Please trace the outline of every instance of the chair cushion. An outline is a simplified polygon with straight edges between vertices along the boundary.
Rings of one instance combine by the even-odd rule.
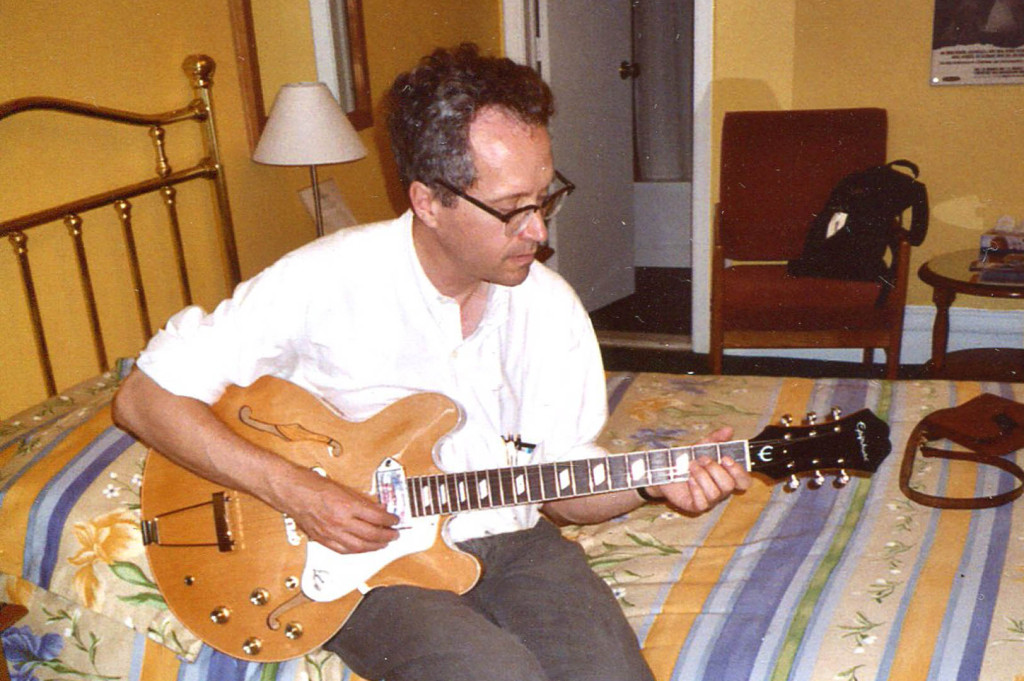
[[[725,268],[722,278],[722,327],[724,331],[734,330],[771,331],[775,330],[806,331],[841,329],[856,330],[882,329],[887,327],[888,310],[874,305],[880,293],[880,285],[870,282],[852,281],[788,276],[785,264],[745,265]]]

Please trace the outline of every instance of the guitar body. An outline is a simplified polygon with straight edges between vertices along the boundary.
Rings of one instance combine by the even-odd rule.
[[[270,662],[298,657],[324,643],[343,625],[367,589],[391,585],[413,585],[465,593],[479,578],[479,566],[474,558],[449,547],[442,538],[443,520],[429,527],[425,546],[422,530],[412,554],[383,557],[387,562],[350,577],[359,587],[330,602],[312,600],[301,587],[309,548],[315,548],[287,517],[251,496],[210,483],[152,451],[148,455],[142,487],[142,517],[147,556],[154,577],[172,613],[196,636],[216,649],[238,658]],[[213,408],[218,417],[240,436],[299,465],[310,468],[343,485],[372,495],[377,467],[388,456],[401,464],[408,476],[438,473],[432,456],[435,443],[458,425],[461,415],[457,406],[442,394],[426,393],[409,396],[364,422],[351,424],[310,393],[282,379],[263,377],[247,388],[231,387]]]

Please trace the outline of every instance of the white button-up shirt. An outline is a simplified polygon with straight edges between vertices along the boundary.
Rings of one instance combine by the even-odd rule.
[[[351,421],[362,421],[404,396],[423,391],[441,392],[464,410],[464,424],[436,448],[437,464],[448,473],[604,455],[593,443],[607,416],[604,376],[599,350],[587,313],[566,281],[538,262],[523,283],[515,287],[490,285],[485,313],[476,331],[463,339],[459,303],[437,291],[424,273],[413,247],[411,212],[395,220],[343,230],[301,247],[240,287],[210,315],[193,306],[176,313],[142,353],[137,366],[166,390],[213,404],[229,384],[248,385],[265,374],[284,378],[327,400]],[[453,541],[532,527],[539,519],[539,504],[466,512],[454,518],[447,529]],[[502,436],[517,436],[538,446],[532,453],[519,452],[512,462]]]

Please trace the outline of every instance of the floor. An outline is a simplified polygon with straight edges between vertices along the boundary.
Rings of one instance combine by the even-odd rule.
[[[606,369],[613,371],[646,371],[699,374],[708,372],[707,355],[693,353],[690,334],[690,270],[674,268],[636,268],[636,294],[593,312],[591,317],[601,343]],[[823,377],[884,377],[884,353],[878,350],[875,367],[866,367],[856,362],[836,362],[775,358],[726,356],[723,362],[723,372],[728,374]],[[901,368],[901,379],[921,376],[922,366],[906,366]]]

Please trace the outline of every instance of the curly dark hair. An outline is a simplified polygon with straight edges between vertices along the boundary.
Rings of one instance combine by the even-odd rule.
[[[455,197],[437,183],[442,180],[463,191],[475,183],[476,173],[468,143],[470,125],[478,112],[487,107],[498,107],[525,123],[536,126],[546,126],[554,111],[553,96],[548,86],[534,70],[508,59],[481,55],[477,45],[465,43],[451,50],[441,49],[422,59],[416,68],[397,77],[385,99],[388,126],[392,148],[402,182],[407,189],[416,180],[440,193],[444,205],[450,205]]]

